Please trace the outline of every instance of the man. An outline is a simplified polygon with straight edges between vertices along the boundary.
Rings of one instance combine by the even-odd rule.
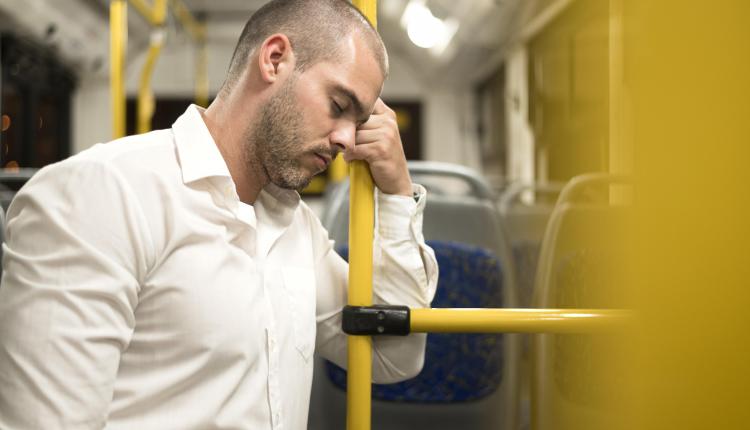
[[[297,193],[342,150],[346,158],[368,160],[376,185],[375,302],[428,307],[436,285],[437,265],[421,234],[424,188],[411,184],[393,114],[378,98],[387,69],[387,58],[381,39],[360,13],[344,0],[283,0],[270,2],[252,16],[241,35],[225,85],[214,103],[204,111],[192,105],[171,128],[100,145],[40,171],[18,195],[9,209],[0,302],[0,428],[231,429],[305,429],[311,385],[313,351],[345,366],[346,337],[340,329],[340,312],[346,301],[347,265],[334,251],[325,231]],[[425,336],[413,335],[406,338],[374,340],[374,377],[381,382],[393,382],[417,375],[423,362]]]

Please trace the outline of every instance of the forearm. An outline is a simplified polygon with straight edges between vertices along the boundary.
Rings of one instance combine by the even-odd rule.
[[[437,265],[433,252],[425,243],[421,231],[424,200],[424,190],[420,187],[416,187],[420,201],[415,202],[412,197],[390,196],[378,195],[378,221],[374,244],[373,303],[378,304],[406,305],[412,308],[420,308],[429,307],[434,294],[437,280]],[[374,337],[373,377],[376,382],[383,383],[395,382],[413,377],[421,370],[424,358],[426,334],[412,334],[405,337]]]

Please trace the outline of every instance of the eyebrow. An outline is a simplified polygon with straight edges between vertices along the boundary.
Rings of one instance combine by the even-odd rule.
[[[347,88],[339,84],[334,84],[333,91],[343,95],[348,98],[355,111],[357,117],[360,121],[365,122],[369,118],[369,114],[365,112],[363,105],[354,92]]]

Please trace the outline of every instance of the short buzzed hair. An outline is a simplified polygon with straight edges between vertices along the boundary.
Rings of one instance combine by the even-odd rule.
[[[242,32],[232,58],[223,91],[231,89],[247,65],[250,55],[270,36],[277,33],[285,34],[289,39],[296,59],[295,70],[302,72],[316,63],[323,61],[335,61],[341,50],[341,42],[355,30],[363,33],[368,46],[377,60],[384,78],[388,72],[388,58],[383,42],[376,30],[363,14],[347,0],[272,0],[256,11],[247,22]]]

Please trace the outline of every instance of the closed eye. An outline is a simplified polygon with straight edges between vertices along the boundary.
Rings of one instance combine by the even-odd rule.
[[[343,114],[344,110],[336,101],[332,101],[331,104],[332,114],[337,117]]]

